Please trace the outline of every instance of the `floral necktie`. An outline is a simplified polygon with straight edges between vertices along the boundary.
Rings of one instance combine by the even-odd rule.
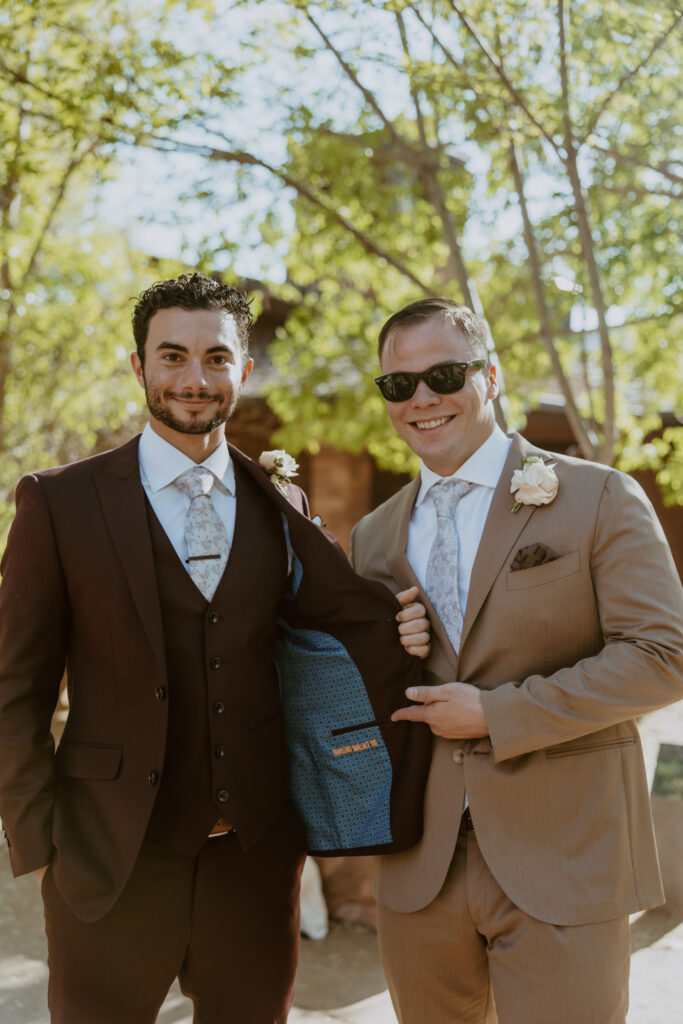
[[[456,652],[459,648],[463,622],[463,612],[460,605],[458,586],[458,570],[459,544],[455,520],[456,505],[472,486],[466,481],[459,479],[450,479],[433,485],[429,492],[436,509],[437,519],[437,531],[429,556],[426,572],[426,590]]]
[[[190,501],[185,520],[185,537],[188,554],[187,558],[189,573],[193,581],[205,598],[210,601],[216,590],[226,566],[230,547],[225,527],[214,507],[210,494],[214,481],[214,476],[210,470],[197,466],[185,471],[174,482],[176,487],[189,497]]]

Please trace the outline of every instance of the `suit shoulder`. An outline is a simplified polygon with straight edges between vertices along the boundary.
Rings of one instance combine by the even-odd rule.
[[[592,461],[565,455],[546,452],[547,457],[563,469],[565,473],[583,482],[592,481],[602,488],[606,486],[614,487],[631,493],[644,494],[640,484],[630,475],[614,467]]]
[[[560,482],[560,491],[565,495],[573,491],[572,502],[576,508],[593,508],[597,511],[601,507],[607,509],[619,504],[626,503],[647,508],[649,514],[655,515],[650,501],[640,484],[630,475],[614,467],[592,461],[538,449],[533,452],[542,456],[544,460],[554,466]]]
[[[36,479],[49,487],[54,483],[62,482],[71,482],[81,477],[89,476],[93,471],[107,468],[119,460],[129,458],[137,458],[137,449],[139,437],[135,438],[116,448],[94,454],[73,462],[27,474],[23,479]]]
[[[406,484],[397,492],[372,511],[361,518],[354,528],[354,531],[360,531],[361,534],[381,528],[384,521],[394,510],[396,506],[404,500],[407,493],[414,485],[414,480]]]

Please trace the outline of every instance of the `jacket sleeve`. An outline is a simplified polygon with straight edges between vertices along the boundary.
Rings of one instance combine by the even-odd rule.
[[[509,681],[490,691],[482,691],[483,707],[496,762],[592,733],[683,698],[683,591],[664,534],[651,506],[638,484],[626,475],[615,471],[607,476],[596,518],[589,565],[604,642],[601,651],[544,677],[534,674],[520,681]]]
[[[0,589],[0,810],[14,874],[21,875],[49,863],[52,852],[52,813],[55,784],[54,743],[50,729],[65,663],[67,620],[66,590],[47,503],[40,480],[33,475],[20,480],[16,495],[17,511],[0,568],[3,574]]]

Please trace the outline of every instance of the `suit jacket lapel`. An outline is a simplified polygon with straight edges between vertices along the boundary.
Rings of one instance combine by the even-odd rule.
[[[234,462],[247,472],[251,478],[274,504],[279,508],[281,512],[289,517],[293,509],[305,516],[307,511],[303,506],[302,492],[297,488],[292,489],[292,502],[275,486],[267,473],[255,462],[232,444],[228,443],[229,452]]]
[[[544,458],[548,457],[546,453],[528,444],[519,434],[515,434],[497,486],[494,493],[473,567],[464,618],[461,640],[461,649],[474,622],[495,580],[503,568],[512,547],[537,507],[525,504],[516,514],[511,511],[515,501],[509,488],[513,472],[520,467],[522,459],[530,455],[538,455]]]
[[[419,581],[406,555],[409,525],[412,511],[420,486],[420,475],[414,481],[402,490],[388,515],[385,526],[385,555],[388,567],[393,577],[403,590],[416,585],[419,590],[419,599],[425,606],[432,629],[432,645],[439,647],[452,669],[454,679],[457,667],[457,656],[452,646],[447,633],[428,596]]]
[[[139,436],[111,453],[108,459],[93,474],[107,528],[130,587],[134,602],[157,660],[163,666],[165,662],[165,648],[155,569],[143,487],[140,479],[138,453]]]
[[[412,567],[407,559],[406,552],[409,525],[412,511],[420,484],[419,476],[400,491],[388,514],[385,525],[385,554],[388,567],[392,575],[403,589],[420,585]]]

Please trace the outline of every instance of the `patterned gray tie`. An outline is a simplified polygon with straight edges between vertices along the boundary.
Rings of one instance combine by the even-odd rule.
[[[185,471],[173,483],[190,498],[185,523],[185,537],[188,553],[188,567],[191,578],[205,598],[210,601],[216,590],[227,564],[230,545],[225,527],[214,507],[210,494],[214,481],[214,476],[210,470],[197,466]]]
[[[465,480],[451,479],[433,485],[429,492],[436,509],[437,519],[437,531],[429,556],[426,572],[426,590],[456,652],[459,648],[463,619],[458,590],[458,569],[459,545],[454,512],[459,501],[472,486]]]

